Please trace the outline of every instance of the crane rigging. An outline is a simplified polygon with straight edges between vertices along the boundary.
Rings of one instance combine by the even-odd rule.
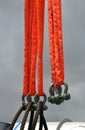
[[[39,124],[39,130],[40,130],[44,127],[45,130],[48,130],[47,124],[44,115],[44,111],[46,111],[48,107],[46,106],[47,96],[44,90],[43,83],[43,56],[44,35],[44,23],[45,17],[44,19],[45,7],[45,0],[24,0],[24,67],[23,80],[22,99],[22,105],[19,110],[18,110],[11,123],[12,124],[5,124],[3,128],[6,127],[6,129],[13,130],[15,124],[18,118],[23,111],[24,115],[21,123],[20,130],[24,130],[28,115],[30,114],[30,118],[29,123],[28,130],[35,130],[38,119],[39,118],[40,119]],[[49,87],[49,91],[50,95],[48,98],[48,102],[52,103],[53,104],[59,105],[65,101],[63,100],[69,100],[71,96],[68,92],[68,87],[67,83],[64,82],[64,55],[63,46],[62,27],[62,6],[61,0],[48,0],[48,22],[49,42],[50,61],[51,67],[51,81],[52,85]],[[62,88],[64,85],[64,92],[62,92]],[[42,101],[40,97],[44,97]],[[38,74],[35,73],[39,72],[38,73]]]

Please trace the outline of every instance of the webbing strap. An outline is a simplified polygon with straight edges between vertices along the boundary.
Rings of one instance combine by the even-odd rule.
[[[50,47],[50,55],[51,69],[52,83],[55,83],[55,77],[56,79],[55,74],[56,76],[55,71],[55,55],[54,42],[54,27],[53,23],[54,25],[53,16],[52,4],[52,0],[48,0],[48,25],[49,33]]]
[[[59,49],[60,63],[60,74],[61,80],[58,82],[61,84],[63,84],[64,78],[64,57],[63,48],[63,44],[62,31],[62,15],[61,11],[62,13],[61,0],[57,0],[57,17],[58,21],[57,19],[58,27],[58,35]]]
[[[39,96],[43,96],[44,95],[43,88],[43,42],[44,28],[44,12],[45,0],[41,0],[40,2],[40,0],[36,0],[37,6],[37,18],[38,32],[38,94]]]
[[[37,0],[34,3],[34,10],[33,21],[32,40],[32,55],[31,60],[32,58],[31,63],[31,74],[30,83],[31,81],[30,88],[30,94],[31,96],[35,95],[36,91],[36,81],[35,83],[36,77],[36,60],[38,60],[38,94],[39,96],[43,96],[44,95],[43,88],[43,56],[42,58],[43,54],[43,41],[44,25],[44,2],[45,4],[44,0],[41,1]]]
[[[24,22],[25,20],[24,26],[25,24],[25,34],[24,38],[25,36],[24,41],[24,79],[23,92],[24,97],[25,96],[29,93],[30,83],[30,76],[31,62],[31,53],[32,39],[32,28],[33,14],[33,1],[31,0],[25,0],[24,7],[24,20],[25,18]]]
[[[39,96],[43,96],[44,95],[43,88],[43,46],[44,24],[44,11],[45,1],[43,0],[39,1],[41,0],[25,0],[25,11],[24,9],[25,15],[25,32],[24,49],[24,78],[23,93],[24,97],[25,95],[26,97],[29,92],[31,96],[35,95],[36,91],[36,68],[38,69],[38,92],[37,92]],[[36,67],[36,64],[38,61],[38,67]]]
[[[50,54],[51,68],[52,82],[53,84],[57,83],[58,85],[62,85],[64,78],[64,64],[63,51],[62,36],[62,26],[61,11],[61,0],[48,0],[48,25],[49,31],[50,47]]]
[[[31,57],[31,67],[30,80],[30,95],[35,95],[36,91],[36,68],[37,54],[37,11],[36,4],[36,0],[32,0],[33,2],[33,15],[32,28],[32,48],[31,52],[32,50],[31,54],[32,52]]]
[[[39,96],[43,96],[44,95],[43,88],[43,43],[44,25],[44,13],[45,1],[43,0],[25,0],[25,34],[24,53],[25,51],[24,60],[24,84],[23,95],[25,95],[26,96],[29,92],[31,96],[32,95],[35,95],[36,91],[36,61],[38,61],[38,94]],[[52,82],[53,84],[58,83],[56,84],[61,85],[63,84],[64,76],[64,62],[63,53],[62,34],[62,27],[61,8],[61,0],[49,0],[48,3],[48,19],[50,43],[50,56],[51,64]]]
[[[25,26],[24,30],[25,28],[24,39],[24,79],[23,88],[23,92],[22,92],[24,96],[28,94],[26,93],[30,90],[29,89],[30,75],[29,77],[30,69],[30,61],[29,63],[30,59],[30,53],[31,55],[30,50],[32,49],[29,49],[30,44],[29,39],[29,32],[30,34],[29,29],[29,25],[30,19],[29,21],[30,15],[29,11],[30,13],[30,0],[26,1],[28,0],[24,0],[24,20],[25,18],[24,23],[24,28]]]

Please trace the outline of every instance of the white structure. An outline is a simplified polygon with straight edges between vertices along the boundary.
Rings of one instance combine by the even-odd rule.
[[[59,122],[49,122],[47,124],[48,126],[48,130],[81,130],[85,130],[85,123],[83,122],[66,122],[63,124],[60,125],[62,126],[58,129],[57,128],[59,124]],[[20,127],[21,123],[16,123],[16,124],[13,130],[20,130]],[[29,130],[27,129],[28,127],[28,123],[26,123],[25,128],[25,130]],[[37,130],[38,130],[38,125],[40,124],[37,124],[36,129]]]

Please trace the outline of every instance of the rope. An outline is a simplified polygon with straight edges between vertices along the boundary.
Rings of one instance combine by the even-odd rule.
[[[45,130],[48,130],[48,128],[44,115],[41,117],[43,118],[43,122]]]
[[[39,130],[42,130],[43,124],[43,109],[41,109],[40,114],[40,121]]]
[[[32,125],[31,130],[35,130],[36,122],[37,124],[38,117],[40,114],[40,112],[42,105],[40,102],[37,107],[37,108],[34,119],[32,123]]]
[[[28,115],[31,110],[33,106],[33,102],[29,102],[31,103],[28,103],[24,116],[22,120],[22,121],[21,125],[20,130],[24,130],[25,125]]]
[[[34,111],[32,109],[30,116],[29,125],[28,130],[31,130],[33,119],[34,115]]]
[[[40,121],[39,130],[43,130],[42,129],[44,125],[44,129],[47,130],[48,130],[48,128],[44,115],[42,114],[44,113],[40,114]]]
[[[22,105],[15,115],[12,121],[12,122],[9,127],[9,130],[13,130],[13,128],[17,120],[21,113],[24,109]]]
[[[38,120],[39,115],[40,117],[40,121],[39,130],[42,130],[42,126],[44,125],[45,130],[48,130],[47,126],[46,121],[43,114],[43,102],[40,101],[37,107],[37,108],[34,119],[32,123],[32,125],[31,130],[35,130],[36,125]]]

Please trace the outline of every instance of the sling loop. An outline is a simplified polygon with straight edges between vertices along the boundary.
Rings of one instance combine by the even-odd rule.
[[[48,98],[48,102],[52,103],[52,104],[56,103],[54,104],[59,105],[62,103],[66,100],[68,100],[72,97],[71,96],[68,92],[68,84],[64,82],[63,83],[62,87],[57,85],[53,86],[53,84],[49,89],[50,96]],[[64,92],[62,92],[62,88],[64,85]]]
[[[43,88],[43,45],[44,29],[44,11],[45,1],[43,0],[24,0],[24,12],[25,28],[25,32],[24,49],[24,80],[23,91],[23,95],[26,96],[29,94],[32,96],[33,96],[36,94],[36,90],[39,96],[43,96],[44,95]],[[38,89],[37,91],[36,84],[36,69],[38,69]],[[36,64],[38,64],[38,67],[36,67]]]
[[[30,86],[30,71],[31,67],[30,69],[31,65],[31,57],[30,59],[31,55],[31,48],[32,34],[32,12],[33,14],[32,7],[32,2],[29,0],[24,0],[24,28],[25,26],[24,31],[25,29],[24,33],[25,31],[24,36],[24,79],[23,83],[24,81],[23,86],[23,92],[22,92],[25,97],[27,94],[28,94]]]
[[[40,0],[36,0],[37,4],[37,16],[38,20],[37,18],[38,32],[38,94],[39,96],[43,96],[44,95],[43,88],[43,39],[44,35],[43,37],[44,33],[44,14],[45,0],[41,0],[40,2]]]
[[[68,85],[65,83],[64,82],[64,61],[63,46],[62,29],[62,16],[61,11],[62,13],[61,6],[61,0],[48,0],[48,26],[49,32],[50,52],[50,56],[51,68],[52,84],[49,90],[50,96],[49,98],[48,96],[48,101],[53,104],[59,105],[65,101],[63,100],[69,100],[71,97],[69,93],[67,93],[68,89]],[[64,94],[62,94],[62,86],[64,86],[65,87],[64,92]]]
[[[61,0],[48,0],[48,24],[49,32],[50,48],[50,55],[51,67],[52,83],[55,84],[61,85],[63,84],[64,76],[64,63],[63,50],[62,31],[62,26],[61,11]]]
[[[31,96],[34,95],[35,95],[36,91],[36,67],[37,53],[37,13],[36,0],[32,0],[33,2],[33,8],[32,12],[33,10],[33,15],[32,28],[32,46],[31,50],[32,48],[31,62],[31,67],[30,80],[30,91],[29,92]]]

